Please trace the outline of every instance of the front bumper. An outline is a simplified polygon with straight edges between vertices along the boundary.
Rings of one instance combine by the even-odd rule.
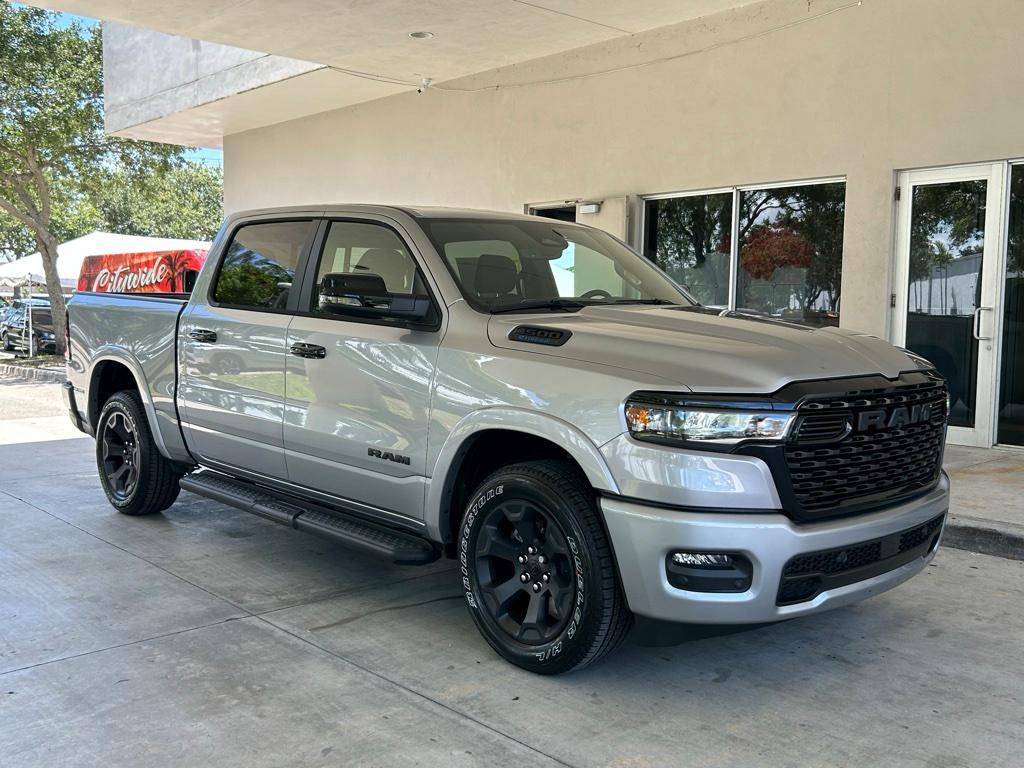
[[[637,614],[656,619],[687,623],[738,624],[774,622],[850,604],[890,589],[921,571],[934,554],[934,548],[916,559],[860,581],[826,589],[807,601],[779,606],[779,589],[786,564],[794,557],[871,542],[924,525],[949,510],[949,481],[944,472],[937,486],[921,497],[871,514],[813,524],[797,525],[781,513],[763,514],[685,512],[648,506],[614,497],[602,497],[601,504],[629,606]],[[668,555],[675,550],[740,553],[753,563],[752,583],[747,591],[736,593],[713,593],[682,590],[669,584],[665,563]]]

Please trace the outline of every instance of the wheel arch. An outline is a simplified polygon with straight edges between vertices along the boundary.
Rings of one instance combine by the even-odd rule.
[[[454,540],[462,509],[471,492],[486,475],[500,467],[526,460],[549,458],[564,458],[572,462],[595,490],[617,493],[618,487],[598,447],[578,428],[555,417],[519,409],[493,408],[466,417],[451,431],[439,453],[428,489],[426,520],[429,536],[447,545]]]
[[[137,392],[143,404],[147,420],[157,446],[162,454],[167,455],[166,446],[159,428],[155,408],[143,369],[139,363],[125,351],[115,347],[110,347],[98,351],[92,362],[88,376],[87,402],[86,406],[89,424],[96,430],[100,413],[110,396],[119,391],[132,390]]]

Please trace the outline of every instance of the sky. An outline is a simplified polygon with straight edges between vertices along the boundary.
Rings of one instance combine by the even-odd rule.
[[[201,162],[207,165],[218,166],[223,166],[223,154],[221,150],[209,149],[203,149],[201,148],[188,151],[184,154],[187,158]],[[98,26],[100,22],[96,19],[65,13],[57,13],[58,20],[57,22],[60,27],[67,27],[76,20],[83,26],[92,28]]]

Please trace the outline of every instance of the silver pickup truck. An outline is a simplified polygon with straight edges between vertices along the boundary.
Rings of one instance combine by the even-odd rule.
[[[341,206],[245,212],[228,218],[189,296],[138,296],[79,293],[70,301],[67,401],[73,423],[95,438],[99,479],[112,506],[128,515],[156,513],[169,507],[183,488],[298,530],[317,534],[409,564],[453,557],[469,613],[486,641],[508,661],[535,672],[556,674],[593,662],[620,644],[636,616],[682,623],[751,624],[789,619],[854,602],[889,589],[922,570],[938,546],[948,506],[948,480],[941,468],[948,405],[944,382],[927,361],[873,337],[841,329],[818,330],[702,308],[665,274],[612,236],[588,227],[533,217],[443,209]]]

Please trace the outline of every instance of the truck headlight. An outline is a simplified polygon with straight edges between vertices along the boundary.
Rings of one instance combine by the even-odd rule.
[[[653,404],[630,400],[626,403],[625,414],[627,425],[632,436],[641,439],[730,444],[748,440],[784,440],[788,434],[796,415],[791,412],[765,410],[701,404]]]

